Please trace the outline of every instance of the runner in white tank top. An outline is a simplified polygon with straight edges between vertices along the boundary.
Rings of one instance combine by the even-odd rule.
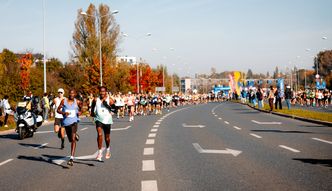
[[[107,93],[107,88],[103,86],[99,88],[99,94],[100,96],[93,101],[91,111],[91,115],[92,117],[93,115],[96,126],[97,134],[98,154],[96,159],[99,161],[102,161],[102,156],[103,156],[102,151],[103,133],[101,132],[104,132],[106,147],[106,154],[105,158],[108,159],[111,157],[110,146],[110,136],[111,126],[113,123],[111,111],[111,105],[115,104],[114,103],[114,100],[107,96],[106,91]]]
[[[59,135],[58,136],[61,140],[61,149],[63,149],[64,148],[64,144],[65,130],[62,124],[63,115],[58,113],[57,110],[61,102],[64,98],[64,91],[61,87],[59,90],[58,88],[58,96],[53,100],[55,113],[54,130],[55,133]]]

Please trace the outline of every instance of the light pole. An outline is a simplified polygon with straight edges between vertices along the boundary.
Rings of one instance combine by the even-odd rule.
[[[45,50],[45,0],[43,0],[43,57],[44,73],[44,92],[45,94],[47,90],[46,79],[46,57],[45,53],[46,55]]]
[[[90,15],[85,12],[82,11],[80,14],[86,16],[92,17],[96,17],[98,21],[98,29],[99,33],[98,31],[99,37],[99,56],[100,72],[100,86],[104,85],[103,84],[102,75],[102,57],[101,40],[101,18],[108,16],[108,14],[101,16],[99,13],[97,17],[93,15]],[[120,11],[116,10],[112,12],[111,15],[114,15],[118,13]]]
[[[141,92],[140,91],[139,75],[139,64],[137,61],[136,66],[137,73],[136,71],[137,79],[137,93]],[[147,33],[142,37],[149,37],[153,35],[151,33]],[[125,37],[130,37],[128,34],[124,33],[122,33],[122,36]],[[134,38],[137,40],[140,38]],[[141,61],[141,58],[140,59]]]

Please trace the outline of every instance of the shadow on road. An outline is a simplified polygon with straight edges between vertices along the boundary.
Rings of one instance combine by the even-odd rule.
[[[289,131],[275,130],[252,130],[250,131],[256,132],[260,132],[275,133],[308,133],[312,134],[314,132],[300,131]]]
[[[300,161],[304,163],[307,163],[315,165],[320,165],[322,166],[331,168],[332,171],[332,159],[318,159],[302,158],[303,159],[299,158],[293,158],[293,160]]]
[[[61,159],[63,158],[67,158],[64,156],[49,155],[35,156],[26,156],[20,155],[16,158],[23,160],[27,160],[41,162],[45,162],[49,164],[55,165],[63,168],[64,169],[69,169],[69,167],[65,165],[59,164],[54,163],[53,160]],[[74,163],[79,164],[81,164],[89,166],[95,166],[95,165],[91,163],[87,163],[75,160]]]
[[[6,135],[0,135],[0,139],[10,139],[19,140],[18,135],[16,134],[8,134]]]
[[[32,147],[36,148],[42,145],[39,144],[35,144],[25,143],[17,143],[20,145],[26,147]],[[45,145],[47,146],[40,147],[40,149],[46,149],[44,148],[55,149],[60,149],[61,151],[61,148],[56,147],[52,147]]]

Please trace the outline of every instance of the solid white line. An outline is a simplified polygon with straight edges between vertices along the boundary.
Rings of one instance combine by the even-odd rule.
[[[151,145],[152,145],[156,142],[155,141],[154,139],[147,139],[146,142],[146,144]]]
[[[279,145],[279,147],[286,149],[293,152],[299,153],[301,151],[288,147],[283,145]]]
[[[228,121],[224,121],[225,124],[229,124],[229,122]]]
[[[222,118],[220,117],[217,119],[222,120]]]
[[[151,129],[151,132],[157,132],[159,130],[157,129]]]
[[[311,138],[314,140],[326,143],[331,144],[332,144],[332,142],[330,141],[325,140],[317,138]]]
[[[146,181],[141,181],[141,191],[158,191],[157,185],[157,181],[155,180],[144,180]]]
[[[143,156],[144,155],[153,155],[154,153],[154,148],[144,148]]]
[[[159,127],[159,125],[153,125],[153,127]]]
[[[156,133],[151,133],[147,136],[150,138],[152,138],[156,137]]]
[[[154,160],[143,160],[142,163],[142,171],[155,171],[155,165]]]
[[[14,159],[8,159],[8,160],[1,162],[0,165],[1,166],[7,163],[12,161]]]
[[[129,129],[131,126],[128,126],[124,128],[119,128],[111,129],[111,131],[120,131]]]
[[[262,139],[262,137],[256,134],[251,133],[250,135],[260,139],[261,137]]]
[[[87,127],[82,129],[80,130],[82,131],[89,129]]]
[[[49,143],[45,143],[39,146],[34,148],[35,149],[39,149],[47,145]]]
[[[232,127],[238,130],[240,130],[242,129],[236,126],[234,126]]]

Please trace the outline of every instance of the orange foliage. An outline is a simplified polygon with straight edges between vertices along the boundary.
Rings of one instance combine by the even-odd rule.
[[[20,64],[20,71],[21,83],[20,85],[22,90],[25,91],[29,88],[30,82],[30,68],[32,64],[32,56],[30,53],[23,56],[21,57],[23,58],[18,59],[18,61]]]

